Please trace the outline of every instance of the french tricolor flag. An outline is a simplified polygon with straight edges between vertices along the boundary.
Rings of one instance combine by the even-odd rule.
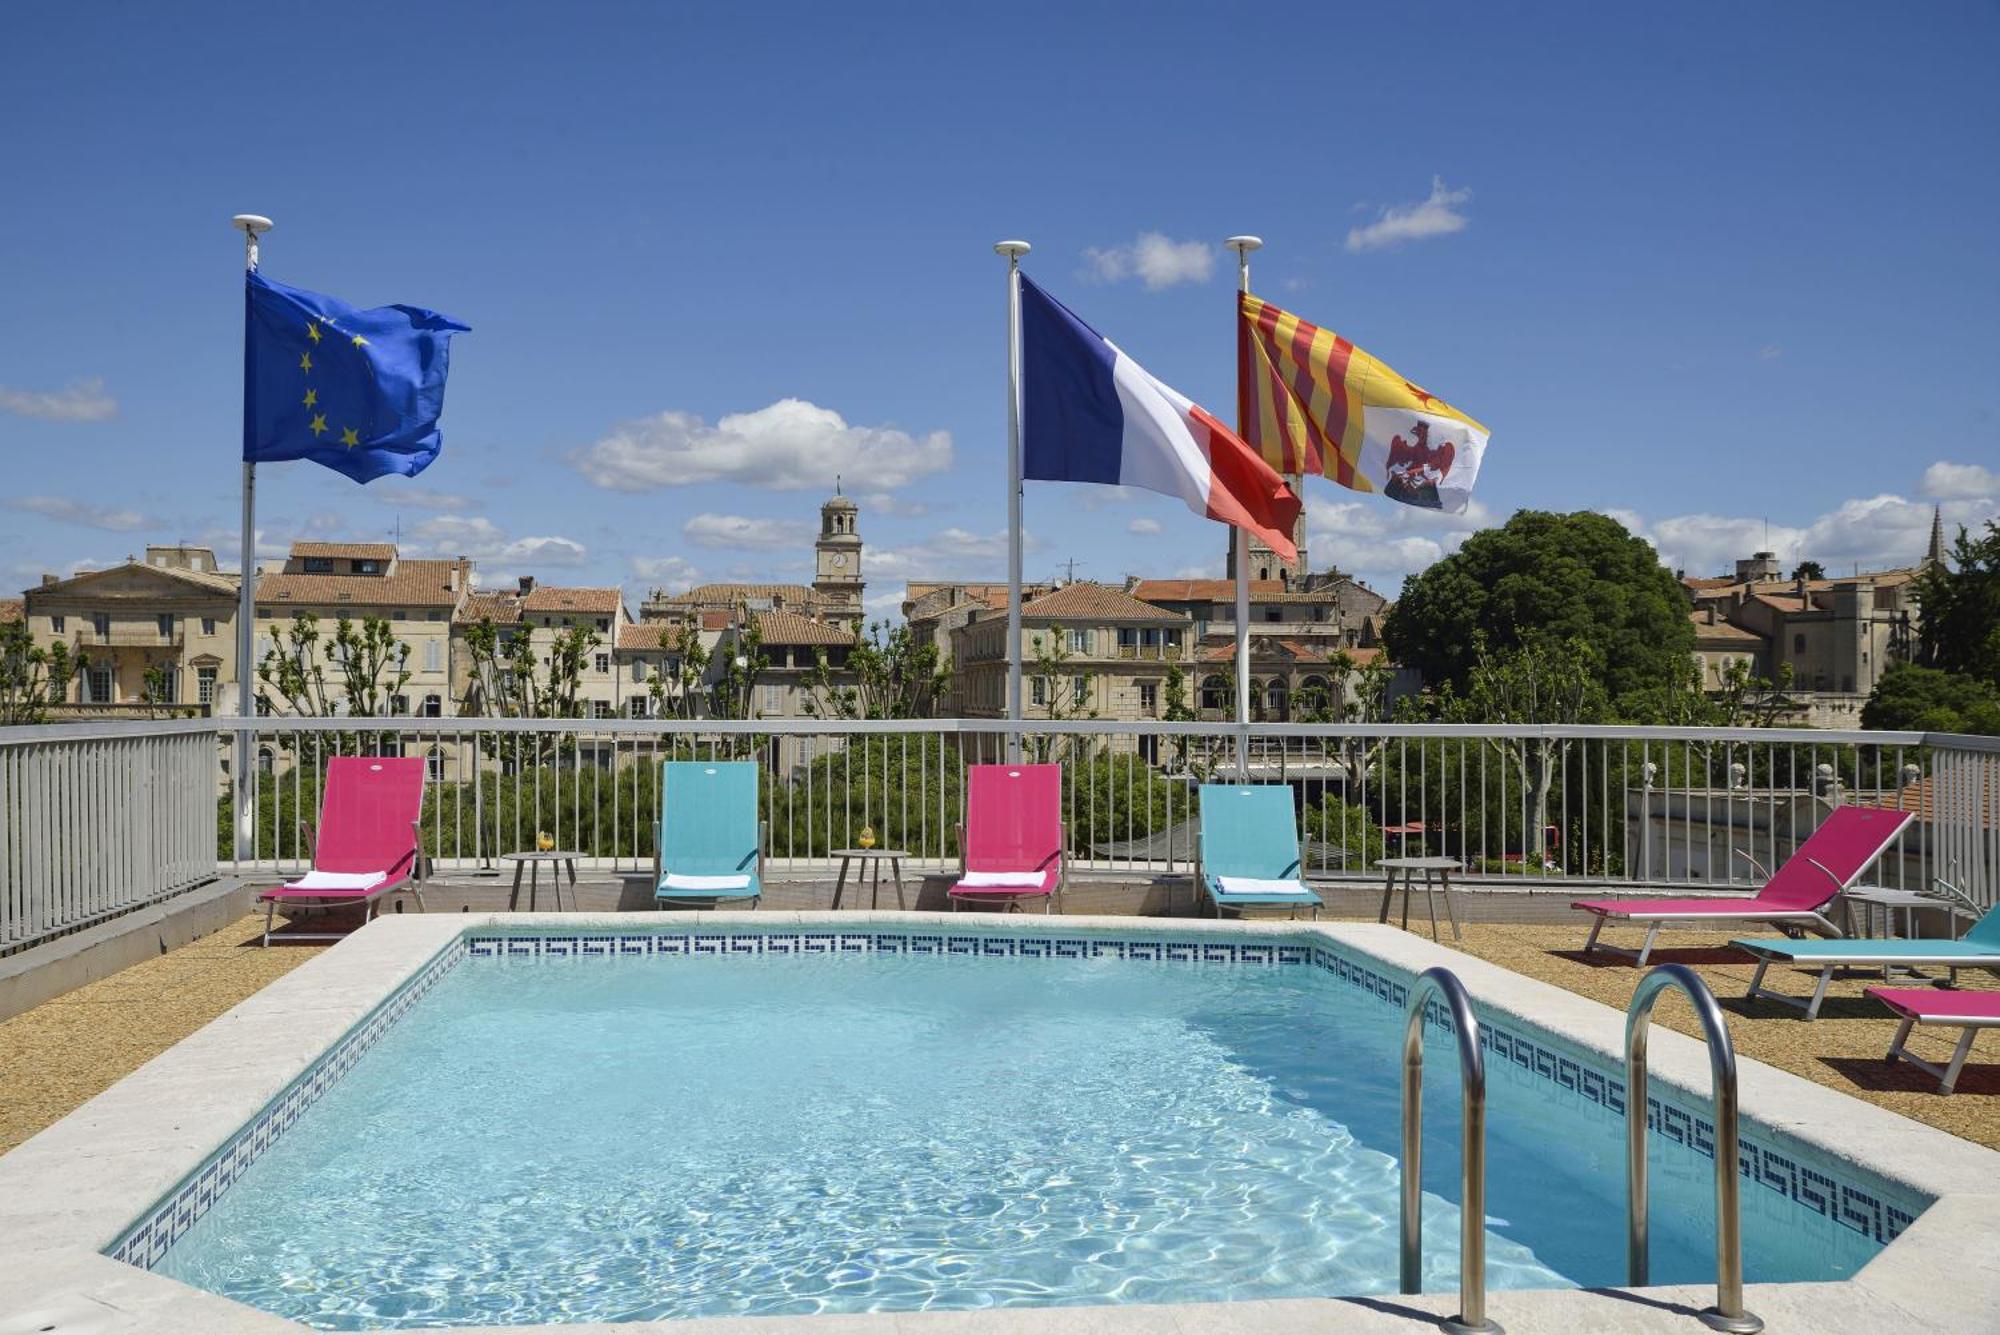
[[[1035,480],[1105,483],[1143,488],[1183,499],[1194,512],[1250,531],[1286,560],[1297,559],[1292,536],[1301,503],[1276,470],[1219,420],[1149,374],[1119,348],[1023,275],[1021,289],[1023,477]]]

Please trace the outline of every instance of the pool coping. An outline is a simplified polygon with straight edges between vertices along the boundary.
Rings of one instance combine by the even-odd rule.
[[[108,1258],[103,1249],[262,1111],[319,1057],[458,939],[472,932],[614,932],[811,928],[951,932],[1000,936],[1102,934],[1329,940],[1411,973],[1442,963],[1457,972],[1476,1002],[1506,1011],[1616,1067],[1622,1062],[1623,1015],[1609,1007],[1395,928],[1371,923],[1211,922],[1133,918],[850,911],[836,912],[647,913],[399,915],[383,918],[257,993],[0,1159],[0,1233],[14,1244],[0,1258],[0,1335],[15,1329],[298,1331],[306,1327]],[[2000,1230],[2000,1154],[1755,1060],[1740,1061],[1745,1117],[1937,1201],[1848,1282],[1749,1286],[1746,1305],[1780,1330],[1780,1313],[1824,1330],[1961,1329],[2000,1306],[2000,1257],[1980,1241]],[[509,1332],[678,1331],[699,1335],[739,1331],[880,1335],[909,1330],[994,1335],[1030,1330],[1106,1332],[1424,1328],[1455,1309],[1454,1294],[1419,1298],[1297,1299],[1165,1307],[1101,1306],[799,1317],[702,1318],[617,1325],[507,1326]],[[1534,1330],[1683,1331],[1713,1291],[1680,1286],[1636,1291],[1510,1291],[1489,1296],[1490,1313],[1518,1335]],[[1706,1100],[1708,1064],[1699,1041],[1658,1029],[1649,1044],[1652,1079],[1698,1105]]]

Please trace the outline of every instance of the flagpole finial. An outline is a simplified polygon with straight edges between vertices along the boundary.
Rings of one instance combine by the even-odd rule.
[[[1012,261],[1017,261],[1022,256],[1030,252],[1032,248],[1030,244],[1023,240],[1012,239],[1000,241],[994,244],[994,251]]]
[[[1239,260],[1250,252],[1260,249],[1264,244],[1262,238],[1252,235],[1239,235],[1226,238],[1225,247],[1237,253]]]
[[[273,228],[274,224],[270,218],[253,214],[238,214],[231,219],[232,226],[244,232],[246,249],[246,269],[255,270],[259,262],[259,237]]]

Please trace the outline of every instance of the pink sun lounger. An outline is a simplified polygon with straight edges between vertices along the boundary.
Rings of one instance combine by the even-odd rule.
[[[1700,898],[1636,898],[1575,901],[1571,907],[1596,915],[1584,948],[1586,953],[1599,948],[1598,937],[1606,922],[1613,919],[1651,925],[1636,959],[1643,966],[1662,927],[1705,921],[1767,923],[1783,927],[1810,928],[1830,937],[1842,935],[1822,912],[1877,861],[1913,817],[1909,812],[1859,806],[1834,807],[1823,822],[1754,896],[1719,896]],[[1633,952],[1605,945],[1606,950],[1629,955]]]
[[[1900,1058],[1941,1079],[1939,1094],[1951,1095],[1979,1029],[2000,1027],[2000,992],[1923,988],[1909,989],[1870,987],[1863,994],[1882,1003],[1902,1018],[1885,1059],[1893,1065]],[[1904,1050],[1914,1026],[1919,1023],[1961,1027],[1961,1033],[1948,1066],[1941,1068]]]
[[[275,914],[280,905],[317,907],[365,904],[364,924],[373,918],[379,900],[408,885],[422,910],[418,842],[425,770],[422,757],[337,757],[329,759],[316,836],[307,827],[314,844],[313,869],[298,879],[260,894],[259,901],[268,904],[263,944],[268,946]],[[324,940],[341,938],[341,933],[299,933],[288,939]]]
[[[1065,868],[1065,834],[1061,818],[1062,768],[1059,764],[969,766],[966,822],[959,832],[963,863],[959,879],[947,892],[955,911],[966,902],[998,903],[1012,910],[1026,900],[1042,897],[1049,912],[1062,886]]]

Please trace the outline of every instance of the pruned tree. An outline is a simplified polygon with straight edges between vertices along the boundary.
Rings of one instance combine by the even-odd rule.
[[[1098,718],[1093,699],[1094,672],[1077,664],[1063,627],[1057,622],[1034,640],[1034,661],[1025,674],[1031,698],[1042,708],[1047,719],[1057,722]],[[1080,739],[1066,743],[1061,759],[1070,764],[1088,759],[1091,748]],[[1052,757],[1052,739],[1042,735],[1031,742],[1039,762],[1048,762]]]
[[[395,635],[387,619],[367,616],[358,624],[341,614],[330,637],[322,633],[318,616],[303,611],[296,614],[290,626],[274,635],[274,643],[258,665],[258,679],[264,690],[274,694],[290,714],[314,717],[383,717],[394,712],[394,702],[410,679],[410,646]]]
[[[724,719],[746,719],[751,718],[755,688],[770,662],[763,650],[761,632],[754,618],[746,614],[735,641],[734,650],[723,662],[720,676],[710,692],[713,717]]]
[[[691,719],[701,716],[708,697],[704,687],[710,656],[694,627],[683,625],[676,629],[663,629],[658,636],[659,646],[668,653],[668,668],[665,674],[655,669],[649,676],[646,684],[656,717]]]
[[[574,626],[558,630],[547,644],[546,658],[538,653],[528,628],[503,630],[487,617],[466,629],[465,640],[470,666],[465,712],[510,718],[582,718],[581,675],[602,638],[591,626]]]
[[[25,619],[0,622],[0,726],[47,722],[49,705],[63,703],[72,682],[88,666],[84,657],[74,652],[66,642],[57,640],[45,647],[36,644]]]
[[[935,717],[938,703],[948,688],[950,674],[935,643],[915,637],[906,625],[889,628],[885,622],[873,622],[865,637],[857,635],[840,672],[852,682],[839,682],[824,650],[817,652],[815,665],[805,679],[805,712],[812,717],[843,719],[902,719]]]

